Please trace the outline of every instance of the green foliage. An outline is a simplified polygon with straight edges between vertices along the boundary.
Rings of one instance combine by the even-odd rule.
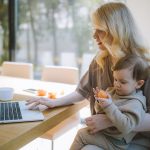
[[[2,55],[0,57],[0,65],[4,60],[8,60],[8,12],[7,14],[8,10],[8,5],[3,2],[5,1],[0,1],[0,24],[2,28],[3,32],[3,39],[2,46],[3,44],[2,51]]]

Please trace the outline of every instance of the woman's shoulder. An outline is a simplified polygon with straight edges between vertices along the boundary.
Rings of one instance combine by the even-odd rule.
[[[90,71],[95,72],[96,71],[100,71],[101,69],[99,65],[96,60],[96,55],[91,62],[89,67]]]
[[[97,66],[98,65],[96,59],[96,55],[92,60],[90,64],[90,66]]]
[[[101,70],[103,69],[101,69],[100,64],[99,65],[96,59],[97,56],[95,56],[91,62],[90,64],[90,68],[93,70],[96,70],[94,69],[99,70],[103,71]],[[111,63],[108,57],[107,56],[104,60],[104,71],[105,69],[108,70],[106,69],[111,68]]]

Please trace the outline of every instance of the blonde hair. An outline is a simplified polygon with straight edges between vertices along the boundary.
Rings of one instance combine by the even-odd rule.
[[[105,31],[106,35],[105,39],[103,40],[105,43],[106,50],[105,51],[101,51],[101,53],[98,53],[96,59],[97,63],[101,66],[102,70],[104,66],[104,61],[107,56],[111,56],[117,59],[118,60],[128,54],[135,54],[138,56],[143,57],[150,65],[150,53],[148,49],[149,48],[146,48],[142,42],[141,35],[139,35],[138,30],[135,24],[134,20],[130,11],[125,4],[116,2],[117,3],[111,2],[105,4],[98,8],[96,10],[92,15],[92,21],[95,27],[100,30]],[[109,36],[111,36],[113,40],[111,45],[107,44],[107,41]]]

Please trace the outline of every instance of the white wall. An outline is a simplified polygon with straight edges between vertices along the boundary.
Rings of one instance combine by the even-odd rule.
[[[148,43],[149,47],[150,45],[150,0],[127,0],[127,4],[129,7],[135,19],[138,24],[139,29],[141,30],[143,36]]]

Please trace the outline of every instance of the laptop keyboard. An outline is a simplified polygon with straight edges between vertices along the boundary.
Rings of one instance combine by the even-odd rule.
[[[17,102],[5,102],[7,103],[3,102],[5,103],[0,103],[0,121],[11,120],[17,120],[22,119],[21,111],[20,110],[19,103]]]

